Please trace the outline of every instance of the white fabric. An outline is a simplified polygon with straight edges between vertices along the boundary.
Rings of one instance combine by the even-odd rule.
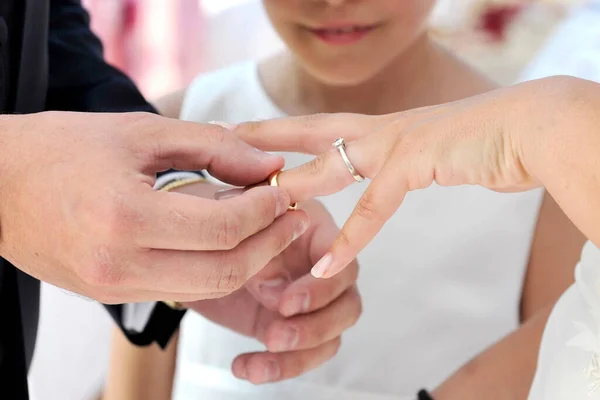
[[[156,303],[154,302],[145,302],[143,303],[130,303],[124,304],[122,320],[123,326],[126,330],[137,332],[143,332],[155,307]]]
[[[228,376],[232,359],[242,352],[264,349],[258,342],[239,336],[190,312],[184,319],[180,343],[175,395],[176,400],[196,399],[287,399],[290,392],[311,400],[338,399],[376,400],[387,398],[413,398],[420,387],[434,387],[477,353],[518,326],[521,287],[542,191],[517,194],[500,194],[472,186],[446,188],[435,186],[409,194],[401,208],[359,258],[361,269],[359,284],[364,304],[364,312],[358,324],[343,337],[343,344],[337,356],[323,367],[290,382],[258,388],[251,393],[239,394],[234,380],[225,385],[190,371],[216,368]],[[284,115],[270,100],[260,84],[255,63],[249,61],[196,79],[189,89],[183,104],[181,119],[200,122],[213,121],[236,122],[277,117]],[[355,184],[339,194],[322,199],[340,226],[346,220],[367,184]],[[287,168],[308,161],[310,156],[286,153]]]
[[[600,384],[600,370],[590,372],[596,374],[596,378],[586,375],[595,349],[600,352],[600,298],[600,251],[591,243],[587,243],[575,273],[576,282],[561,298],[554,308],[547,324],[542,341],[538,362],[538,367],[529,397],[530,400],[581,400],[600,399],[600,386],[597,391],[592,390],[595,383]],[[539,78],[551,75],[571,75],[600,82],[600,0],[595,0],[574,12],[559,28],[543,50],[525,72],[523,80]]]
[[[592,0],[583,7],[577,8],[562,23],[540,52],[525,70],[521,80],[528,80],[557,75],[571,75],[581,78],[600,82],[600,0]]]
[[[600,362],[600,250],[589,241],[584,248],[581,260],[576,269],[576,282],[561,298],[554,308],[547,324],[543,337],[538,362],[538,368],[529,397],[530,400],[579,400],[600,399],[600,364],[592,365],[592,357],[598,356],[597,361]]]

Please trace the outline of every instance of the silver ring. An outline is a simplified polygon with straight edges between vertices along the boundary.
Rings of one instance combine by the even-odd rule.
[[[346,150],[346,146],[344,138],[341,137],[334,141],[333,145],[339,152],[346,166],[353,177],[357,182],[362,182],[365,178],[359,174],[353,165],[348,156]]]

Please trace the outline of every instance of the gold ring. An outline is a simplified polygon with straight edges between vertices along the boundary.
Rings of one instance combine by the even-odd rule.
[[[158,190],[161,191],[169,192],[177,188],[183,187],[189,185],[202,182],[207,182],[207,179],[199,176],[200,177],[194,178],[189,178],[180,180],[176,180],[172,182],[169,183],[163,187]]]
[[[162,303],[166,305],[172,309],[178,311],[185,310],[185,308],[181,303],[174,301],[162,301]]]
[[[282,171],[275,171],[268,176],[267,181],[270,186],[279,187],[278,181],[278,177],[281,172]],[[289,211],[297,210],[298,206],[297,202],[291,204],[288,208]]]

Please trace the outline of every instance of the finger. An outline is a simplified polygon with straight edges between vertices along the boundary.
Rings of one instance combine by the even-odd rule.
[[[104,289],[94,297],[94,288],[90,288],[86,293],[86,297],[90,297],[103,304],[113,305],[127,303],[158,302],[177,302],[186,308],[201,300],[204,302],[215,299],[220,299],[224,296],[223,292],[190,293],[170,292],[166,292],[151,290],[141,290],[127,289],[125,294],[122,287],[115,291],[108,288]]]
[[[277,256],[269,264],[250,279],[245,286],[249,293],[266,308],[271,311],[277,311],[281,300],[281,297],[286,288],[290,285],[294,278],[288,269],[283,256]]]
[[[288,317],[299,314],[309,313],[323,308],[329,305],[341,295],[355,284],[358,276],[358,263],[355,261],[340,273],[329,279],[318,279],[308,274],[296,281],[286,288],[282,295],[279,305],[279,311],[283,316]]]
[[[299,279],[306,283],[311,268],[320,257],[328,251],[339,231],[333,219],[322,204],[316,201],[311,201],[302,205],[302,210],[309,215],[311,223],[308,232],[297,240],[287,249],[285,253],[273,259],[265,268],[260,271],[246,284],[246,288],[263,306],[272,311],[279,311],[282,296],[287,287],[293,282]],[[321,280],[309,278],[316,282]]]
[[[241,140],[229,130],[215,124],[203,124],[159,117],[154,117],[153,129],[148,129],[141,147],[144,154],[145,172],[153,176],[157,172],[172,168],[178,170],[208,170],[211,175],[224,182],[239,186],[251,184],[265,179],[270,173],[283,167],[284,163],[283,158],[262,152]],[[139,141],[135,144],[140,147]]]
[[[278,185],[289,193],[294,202],[300,202],[311,198],[333,194],[356,182],[344,161],[338,149],[331,149],[307,163],[292,169],[281,172],[278,177]],[[358,173],[367,178],[372,178],[378,172],[386,158],[387,153],[390,146],[391,135],[385,136],[378,134],[374,134],[363,139],[347,143],[346,148],[347,156]]]
[[[330,149],[333,142],[342,135],[349,142],[370,134],[377,131],[399,116],[395,113],[381,116],[370,116],[358,114],[341,113],[339,114],[321,114],[242,123],[236,126],[233,132],[244,141],[255,147],[265,151],[290,151],[311,154],[320,154]]]
[[[267,347],[270,352],[282,352],[314,348],[339,336],[345,331],[356,323],[362,311],[361,300],[357,290],[354,286],[338,298],[327,307],[312,313],[274,321],[267,329],[264,338],[258,337]]]
[[[279,187],[258,187],[235,197],[218,201],[174,192],[150,191],[145,195],[145,201],[137,205],[139,215],[134,234],[138,245],[143,248],[182,250],[226,250],[234,248],[242,241],[272,224],[275,219],[285,213],[290,203],[290,196]]]
[[[344,268],[357,257],[358,253],[373,239],[387,221],[397,210],[409,189],[408,182],[409,175],[407,170],[409,162],[392,155],[361,197],[351,215],[344,225],[340,233],[335,240],[330,250],[312,269],[312,274],[319,278],[327,278],[333,276]]]
[[[137,260],[136,268],[126,268],[120,279],[120,286],[159,292],[155,300],[164,300],[163,293],[197,294],[199,299],[204,294],[215,293],[228,294],[238,289],[273,258],[283,251],[295,239],[305,232],[309,223],[307,216],[301,210],[281,216],[270,226],[245,240],[233,250],[225,251],[188,251],[158,250],[154,249],[143,252]],[[173,296],[171,300],[190,300],[187,296]]]
[[[296,377],[319,366],[334,356],[337,352],[341,343],[341,339],[339,337],[329,342],[325,343],[318,347],[306,350],[275,354],[267,352],[261,352],[245,354],[239,356],[234,360],[232,368],[234,374],[237,378],[247,380],[254,384],[261,384],[280,381]]]

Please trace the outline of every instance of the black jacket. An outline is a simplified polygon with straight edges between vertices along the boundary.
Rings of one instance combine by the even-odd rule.
[[[129,79],[123,74],[103,61],[101,42],[90,32],[89,17],[78,0],[0,0],[0,112],[24,114],[50,110],[89,111],[101,112],[154,111]],[[27,374],[33,353],[37,328],[39,304],[39,282],[18,270],[5,260],[0,259],[0,398],[15,399],[27,399]],[[139,334],[126,333],[132,342],[143,345],[156,341],[164,347],[181,320],[183,312],[173,311],[159,302],[145,331]],[[121,326],[121,306],[106,306],[112,317]],[[57,368],[61,367],[58,359]]]

